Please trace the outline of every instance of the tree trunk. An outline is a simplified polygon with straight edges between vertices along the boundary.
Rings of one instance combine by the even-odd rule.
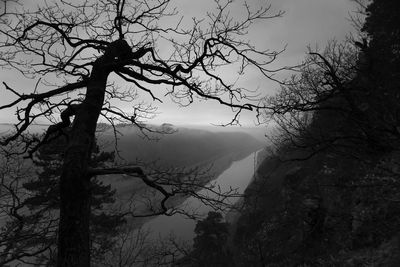
[[[90,177],[87,173],[88,166],[95,138],[95,132],[98,118],[103,104],[106,86],[108,76],[110,72],[106,66],[104,56],[98,59],[94,64],[86,92],[86,97],[78,109],[73,122],[70,140],[64,156],[64,160],[62,172],[60,179],[60,217],[58,237],[58,250],[57,267],[86,267],[90,266],[90,236],[89,229],[90,207]]]

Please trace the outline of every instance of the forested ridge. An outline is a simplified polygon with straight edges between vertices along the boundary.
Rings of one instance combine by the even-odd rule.
[[[400,103],[400,20],[398,16],[399,2],[374,0],[363,11],[367,18],[360,29],[361,40],[352,40],[342,43],[332,41],[322,53],[311,51],[299,77],[294,84],[284,87],[278,95],[269,100],[278,106],[274,114],[280,130],[272,139],[271,155],[265,158],[258,169],[253,182],[246,190],[245,208],[237,223],[237,230],[234,236],[234,249],[238,266],[400,266],[400,233],[398,227],[400,220],[400,175],[399,171]]]

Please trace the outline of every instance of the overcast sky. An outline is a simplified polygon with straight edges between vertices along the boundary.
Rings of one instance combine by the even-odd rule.
[[[248,3],[267,4],[271,4],[272,9],[276,11],[281,10],[285,12],[282,17],[264,21],[255,26],[255,31],[251,32],[251,36],[256,43],[264,48],[269,48],[273,50],[280,50],[287,44],[286,51],[277,59],[276,64],[280,66],[290,66],[301,62],[305,55],[308,45],[324,47],[327,41],[334,38],[340,40],[342,40],[353,30],[349,18],[350,13],[356,9],[354,3],[350,0],[274,0],[268,1],[252,0]],[[177,124],[191,122],[192,124],[227,123],[232,117],[232,113],[229,109],[222,107],[215,103],[207,102],[196,103],[189,108],[180,108],[167,102],[159,107],[160,114],[154,121],[161,122],[166,121]],[[199,13],[204,13],[208,8],[208,3],[213,1],[204,1],[182,0],[176,2],[183,3],[179,6],[185,10],[186,14],[195,16]],[[254,74],[253,79],[249,81],[249,88],[260,87],[262,91],[272,94],[278,89],[277,85],[272,83],[266,84],[265,80]],[[244,125],[253,125],[255,121],[254,113],[249,112],[242,114],[242,121]]]
[[[307,45],[323,47],[330,38],[341,40],[353,30],[349,18],[349,14],[356,9],[352,0],[272,0],[268,1],[260,0],[249,0],[250,4],[262,5],[271,4],[273,10],[286,12],[282,17],[263,21],[254,27],[254,31],[248,35],[261,49],[281,50],[287,44],[286,51],[277,59],[276,64],[280,66],[294,65],[304,59]],[[187,108],[179,107],[166,99],[163,104],[158,104],[158,116],[150,122],[155,123],[168,122],[174,124],[216,124],[229,122],[233,115],[230,109],[209,101],[197,102]],[[208,10],[212,9],[213,0],[175,0],[176,5],[183,14],[188,17],[203,17]],[[32,88],[32,81],[23,80],[12,72],[3,69],[0,73],[0,82],[4,81],[16,88]],[[264,93],[273,94],[279,86],[266,82],[255,73],[249,73],[248,84],[250,88],[258,87]],[[2,110],[0,114],[0,123],[9,123],[14,111]],[[244,125],[252,125],[255,116],[249,112],[242,115],[242,121]],[[0,106],[12,100],[10,95],[4,92],[4,86],[1,90]],[[236,0],[237,4],[243,0]]]

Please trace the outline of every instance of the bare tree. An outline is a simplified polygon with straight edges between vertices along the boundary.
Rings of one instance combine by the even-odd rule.
[[[16,108],[17,120],[14,133],[2,139],[2,146],[20,140],[24,141],[22,152],[32,156],[39,146],[61,135],[66,127],[73,127],[64,158],[63,169],[60,180],[60,218],[58,234],[58,266],[90,266],[89,242],[90,178],[112,170],[91,170],[88,165],[98,119],[101,115],[110,122],[123,121],[145,128],[141,120],[152,109],[139,102],[130,113],[118,108],[115,101],[135,101],[136,92],[144,92],[154,101],[162,102],[159,90],[167,88],[162,95],[170,97],[182,105],[189,105],[197,97],[214,101],[233,109],[234,115],[231,123],[237,123],[242,110],[258,110],[263,107],[254,100],[255,95],[234,82],[223,78],[222,74],[226,66],[234,66],[241,75],[249,68],[258,70],[261,74],[270,79],[277,70],[268,70],[268,66],[280,52],[259,51],[243,37],[256,21],[281,16],[281,12],[271,15],[269,6],[253,10],[248,4],[244,4],[244,12],[234,20],[228,11],[233,1],[215,1],[215,11],[208,13],[205,20],[193,19],[191,27],[183,26],[176,9],[170,7],[170,0],[140,1],[109,0],[76,2],[65,0],[46,2],[34,8],[13,5],[5,6],[1,16],[0,41],[1,64],[11,68],[37,81],[31,92],[14,88],[14,86],[4,83],[5,88],[16,96],[15,100],[1,106],[0,110]],[[137,166],[116,170],[111,173],[127,173],[137,176],[150,186],[164,194],[163,188],[154,183],[143,168]],[[29,127],[42,117],[53,122],[42,139],[27,134]],[[118,79],[133,85],[132,90],[120,90],[114,82]]]
[[[278,127],[277,134],[271,136],[273,142],[282,149],[290,147],[296,150],[304,152],[299,158],[306,159],[322,151],[329,150],[336,153],[349,153],[349,147],[356,155],[357,147],[360,153],[366,152],[361,149],[369,142],[373,142],[373,129],[376,122],[371,120],[370,113],[365,112],[366,99],[361,68],[364,68],[359,48],[349,39],[341,43],[333,39],[323,51],[309,49],[309,54],[301,67],[299,75],[294,76],[286,85],[282,86],[280,92],[267,100],[270,108],[266,117],[272,120]],[[376,149],[370,144],[372,149]]]

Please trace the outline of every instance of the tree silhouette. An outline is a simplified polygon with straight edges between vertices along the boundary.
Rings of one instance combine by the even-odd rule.
[[[41,147],[36,158],[36,166],[33,167],[31,162],[24,163],[17,156],[12,157],[5,155],[1,155],[2,164],[7,164],[7,168],[2,169],[1,174],[3,178],[0,183],[1,187],[2,210],[1,214],[3,226],[0,232],[1,245],[0,254],[0,265],[20,260],[34,264],[55,265],[59,201],[59,177],[62,165],[61,159],[66,143],[66,137],[63,136]],[[91,212],[90,216],[91,236],[91,255],[99,260],[106,251],[113,247],[114,237],[119,226],[122,226],[125,222],[122,211],[109,208],[105,209],[102,207],[115,203],[115,192],[110,185],[106,185],[94,177],[91,181]],[[90,166],[102,166],[114,158],[114,153],[100,152],[97,145],[92,152]],[[17,202],[13,208],[5,203]]]
[[[193,250],[190,256],[196,259],[192,266],[232,266],[232,255],[230,255],[227,245],[228,237],[229,236],[228,223],[224,222],[221,213],[211,211],[205,219],[200,221],[196,224],[195,231],[196,235],[194,239]]]
[[[149,186],[157,190],[165,197],[161,204],[162,212],[168,212],[164,201],[172,195],[149,176],[141,166],[108,169],[91,168],[89,164],[91,152],[95,143],[95,132],[98,119],[102,116],[111,123],[118,122],[129,122],[146,131],[142,120],[152,111],[151,107],[138,103],[130,113],[118,108],[118,101],[134,101],[138,92],[145,93],[154,101],[162,102],[161,95],[171,98],[182,105],[189,105],[197,98],[211,100],[233,109],[234,114],[231,123],[237,123],[242,110],[259,110],[264,107],[254,100],[257,95],[221,75],[232,65],[241,76],[248,70],[257,70],[267,78],[274,79],[273,74],[278,70],[269,70],[268,66],[280,52],[259,51],[243,37],[256,21],[281,16],[281,12],[270,14],[268,6],[254,9],[245,3],[242,15],[233,19],[228,13],[233,1],[215,1],[215,11],[208,13],[205,20],[193,19],[190,28],[180,24],[182,20],[175,9],[170,7],[170,0],[136,1],[115,0],[85,1],[81,3],[65,0],[60,0],[30,8],[11,4],[16,1],[5,1],[0,18],[0,45],[1,65],[10,67],[28,77],[36,79],[36,85],[29,91],[16,89],[11,85],[4,83],[6,89],[15,95],[15,100],[1,106],[0,110],[16,108],[15,132],[0,141],[4,146],[16,141],[24,141],[19,147],[31,157],[41,145],[58,137],[68,127],[72,128],[64,157],[60,180],[60,217],[58,235],[58,253],[57,266],[90,266],[90,235],[89,231],[91,178],[96,175],[111,174],[126,174],[138,177]],[[53,122],[42,139],[26,134],[31,125],[43,118]],[[134,86],[129,90],[120,90],[115,81],[123,81]]]
[[[31,178],[23,184],[23,188],[29,192],[29,196],[24,200],[24,204],[29,208],[32,214],[31,217],[42,217],[40,220],[45,223],[47,222],[54,226],[57,226],[57,218],[60,201],[59,194],[59,180],[62,163],[61,159],[66,143],[66,137],[62,136],[47,144],[42,146],[39,150],[36,164],[41,170],[36,177]],[[108,250],[113,247],[113,239],[119,226],[123,225],[125,221],[121,211],[109,209],[105,209],[104,206],[114,204],[116,200],[115,197],[116,190],[112,189],[111,185],[106,185],[95,177],[91,178],[91,194],[90,205],[91,209],[90,218],[91,255],[98,259]],[[27,238],[25,246],[26,250],[33,247],[48,247],[50,252],[43,260],[50,264],[55,264],[56,246],[56,231],[45,236],[38,234],[36,243]],[[114,153],[104,152],[100,152],[98,145],[96,144],[92,151],[89,163],[91,167],[97,166],[103,166],[114,159]],[[26,219],[26,225],[31,224],[30,220]],[[51,220],[47,217],[52,213]],[[24,247],[24,244],[19,245]]]

